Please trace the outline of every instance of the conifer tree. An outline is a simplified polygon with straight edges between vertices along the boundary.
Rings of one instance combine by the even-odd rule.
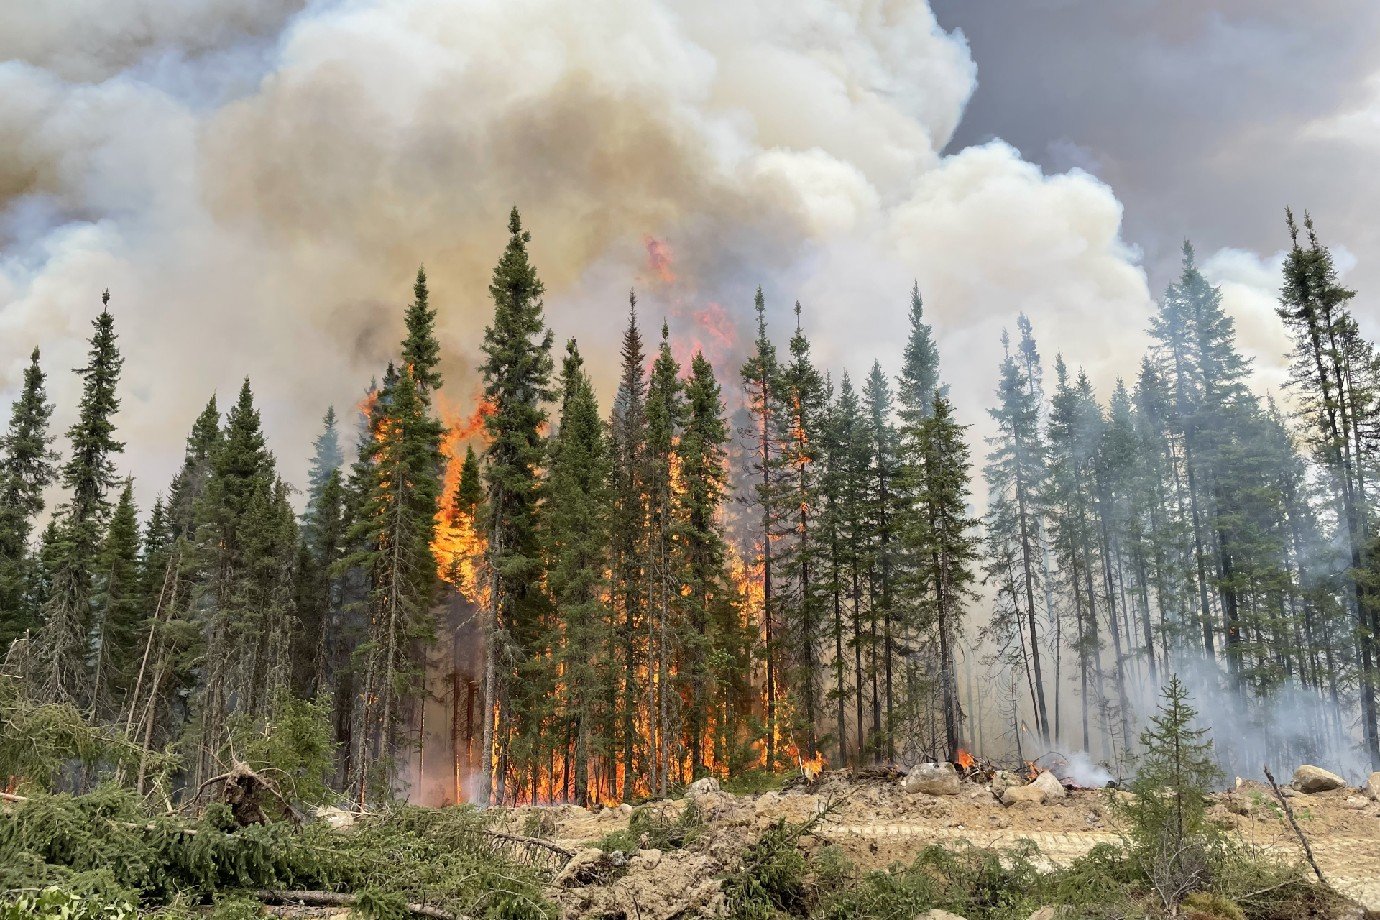
[[[0,438],[0,657],[14,640],[38,625],[38,604],[34,593],[30,540],[36,518],[44,508],[44,489],[55,480],[57,454],[52,450],[48,427],[53,407],[47,400],[44,375],[39,362],[39,350],[35,348],[24,371],[20,396],[12,406],[8,428]]]
[[[121,405],[116,391],[123,363],[118,347],[107,291],[102,296],[103,311],[94,319],[87,364],[75,372],[83,380],[77,420],[68,431],[70,454],[62,469],[61,481],[70,496],[61,509],[49,572],[51,582],[43,609],[43,623],[32,664],[32,693],[41,700],[89,703],[93,696],[92,673],[88,666],[88,642],[92,625],[90,605],[94,568],[110,511],[108,492],[115,479],[114,458],[125,446],[114,438],[114,417]]]
[[[1031,325],[1023,313],[1019,319],[1020,344],[1014,354],[1004,331],[1002,340],[1004,352],[997,391],[998,405],[990,411],[998,431],[991,439],[985,474],[989,493],[989,509],[986,524],[989,581],[1011,587],[999,595],[999,608],[992,627],[1000,648],[1012,650],[1007,654],[1023,670],[1029,687],[1036,731],[1048,741],[1051,733],[1041,652],[1037,591],[1045,574],[1042,564],[1040,508],[1047,475],[1047,448],[1040,428],[1041,412],[1038,362]],[[1008,616],[1001,613],[1003,602],[1009,605]]]
[[[671,722],[680,718],[678,698],[673,700],[671,639],[681,631],[673,620],[680,607],[672,600],[679,595],[682,574],[676,545],[680,538],[675,499],[675,475],[677,442],[684,419],[684,404],[678,363],[672,355],[667,324],[663,323],[660,347],[650,375],[646,408],[647,424],[646,490],[648,519],[648,647],[650,660],[648,706],[655,750],[649,760],[649,786],[663,796],[669,791],[672,738],[680,735]]]
[[[117,703],[123,700],[131,679],[139,632],[147,608],[140,568],[140,536],[131,480],[127,479],[116,504],[103,541],[93,583],[93,647],[94,670],[92,708],[94,714],[103,718],[113,713]]]
[[[818,745],[821,670],[819,652],[824,597],[816,578],[819,549],[815,543],[818,516],[819,438],[825,408],[823,379],[812,362],[809,343],[801,324],[801,306],[795,303],[796,327],[789,344],[790,358],[780,370],[780,452],[776,500],[782,506],[776,513],[783,530],[780,554],[781,590],[781,625],[784,637],[782,658],[797,698],[796,729],[791,733],[803,742],[803,750],[812,756]]]
[[[555,660],[566,688],[560,715],[569,728],[568,749],[573,771],[572,792],[576,804],[590,804],[594,790],[590,782],[596,761],[609,754],[610,714],[605,705],[614,690],[612,615],[605,601],[607,589],[609,464],[608,447],[595,395],[574,338],[568,341],[560,378],[561,402],[559,426],[551,441],[549,474],[544,487],[549,509],[544,525],[547,578],[554,605],[560,612],[563,640]]]
[[[1279,313],[1295,341],[1291,383],[1302,399],[1309,444],[1331,481],[1332,503],[1339,523],[1338,536],[1350,565],[1346,578],[1346,601],[1355,621],[1362,726],[1366,750],[1374,767],[1380,768],[1380,706],[1377,702],[1377,686],[1380,682],[1380,601],[1374,581],[1361,574],[1372,570],[1375,535],[1373,497],[1376,455],[1375,438],[1368,436],[1380,414],[1380,370],[1372,344],[1362,338],[1349,306],[1356,293],[1340,285],[1330,251],[1320,243],[1310,216],[1305,215],[1306,246],[1302,245],[1292,211],[1285,212],[1292,243],[1285,265]]]
[[[611,546],[611,595],[618,625],[620,683],[607,703],[618,715],[618,744],[622,767],[623,786],[615,791],[616,797],[631,798],[631,784],[635,774],[638,738],[635,726],[636,701],[641,694],[639,675],[644,651],[639,635],[647,604],[644,561],[647,553],[647,388],[643,340],[637,322],[635,293],[629,292],[629,320],[623,336],[621,374],[612,409],[610,425],[611,470],[610,538]]]
[[[1212,743],[1205,728],[1196,727],[1197,711],[1190,705],[1188,692],[1176,674],[1172,674],[1162,693],[1163,701],[1141,736],[1142,755],[1132,787],[1134,796],[1121,806],[1129,820],[1132,854],[1164,899],[1166,907],[1174,911],[1181,897],[1206,881],[1212,862],[1208,852],[1220,835],[1208,816],[1209,794],[1222,775],[1212,756]]]
[[[735,729],[747,713],[750,637],[741,626],[737,597],[727,574],[728,547],[723,534],[722,510],[729,490],[726,456],[729,429],[725,420],[721,391],[710,362],[698,350],[691,361],[690,375],[685,384],[686,418],[679,445],[681,488],[679,492],[684,586],[681,596],[689,626],[685,639],[679,676],[686,707],[686,741],[692,778],[707,773],[710,762],[726,764]],[[707,737],[712,727],[716,737]]]
[[[327,482],[344,465],[344,455],[340,445],[336,415],[333,405],[327,409],[322,421],[322,430],[313,443],[313,454],[308,469],[307,501],[303,519],[305,526],[309,529]]]
[[[472,518],[476,517],[484,497],[481,473],[478,458],[472,445],[467,445],[457,485],[457,493],[455,507],[458,512],[463,512]]]
[[[432,394],[442,385],[442,377],[439,371],[440,349],[435,333],[436,310],[430,306],[426,275],[423,267],[419,266],[414,286],[414,300],[407,308],[405,318],[407,333],[402,346],[402,362],[411,367],[419,395],[426,406],[431,406]]]
[[[977,522],[968,515],[970,460],[963,427],[954,419],[952,406],[942,394],[936,391],[930,416],[922,422],[914,444],[920,455],[916,474],[914,515],[907,515],[902,536],[908,555],[917,560],[917,591],[922,592],[928,623],[933,624],[939,650],[939,676],[947,759],[953,761],[961,742],[962,713],[959,703],[954,648],[962,626],[963,602],[973,595],[974,568],[979,556],[979,542],[974,532]]]
[[[539,622],[543,596],[537,525],[538,474],[545,454],[541,428],[547,416],[544,404],[551,399],[552,337],[545,324],[541,299],[544,289],[526,251],[531,234],[523,229],[516,207],[509,217],[509,242],[493,273],[490,291],[496,314],[484,335],[482,372],[485,398],[494,409],[484,420],[489,439],[485,466],[488,488],[486,507],[487,564],[490,575],[490,617],[485,682],[485,713],[498,712],[497,724],[486,716],[482,760],[487,763],[489,751],[497,753],[497,784],[492,786],[487,769],[482,773],[479,801],[504,800],[512,708],[507,681],[499,682],[499,665],[520,657],[534,625]]]
[[[423,648],[434,637],[434,606],[439,579],[431,549],[440,494],[439,463],[440,426],[429,414],[409,365],[403,367],[387,394],[387,405],[375,414],[375,427],[367,455],[370,479],[346,543],[359,548],[346,557],[345,564],[357,566],[367,574],[369,587],[365,599],[368,617],[367,637],[354,653],[360,677],[352,731],[351,788],[358,801],[391,796],[401,754],[406,748],[400,732],[417,704],[424,664]]]
[[[741,368],[740,374],[746,393],[747,408],[752,420],[750,432],[750,465],[755,481],[755,500],[760,509],[760,528],[753,537],[761,561],[763,596],[761,616],[766,732],[766,762],[769,769],[776,767],[779,737],[778,724],[779,670],[778,601],[773,569],[774,561],[773,541],[780,531],[777,473],[781,448],[778,437],[779,384],[779,362],[776,348],[768,336],[763,292],[759,286],[754,298],[757,328],[753,351]]]
[[[893,663],[896,656],[896,635],[898,627],[893,592],[898,556],[895,519],[898,502],[898,459],[897,432],[892,421],[893,401],[889,382],[879,363],[874,361],[864,388],[863,401],[870,452],[868,494],[867,500],[871,537],[869,584],[869,600],[872,659],[872,722],[879,746],[878,753],[890,758],[894,756],[894,678]]]

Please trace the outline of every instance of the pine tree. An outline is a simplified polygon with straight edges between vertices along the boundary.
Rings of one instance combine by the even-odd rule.
[[[32,588],[32,567],[30,539],[36,518],[44,508],[44,489],[55,480],[57,455],[51,448],[48,427],[53,407],[47,400],[44,375],[39,362],[39,350],[35,348],[25,369],[20,395],[12,407],[8,429],[0,439],[0,650],[7,650],[12,642],[38,625],[38,606]]]
[[[51,583],[43,612],[44,619],[32,665],[32,692],[39,700],[89,702],[93,697],[92,674],[87,665],[94,567],[110,511],[107,495],[115,480],[113,456],[123,451],[124,444],[114,439],[114,418],[120,404],[116,391],[123,362],[118,349],[113,317],[108,310],[109,292],[102,295],[103,310],[94,321],[87,365],[75,372],[83,380],[77,420],[69,430],[70,456],[62,468],[61,481],[71,497],[59,511],[57,541],[49,547],[54,555],[49,571]]]
[[[497,723],[486,717],[483,750],[497,754],[497,785],[484,770],[478,799],[484,803],[492,795],[504,802],[512,710],[508,682],[499,680],[499,665],[520,656],[539,618],[543,595],[537,527],[538,476],[545,448],[541,428],[547,417],[543,404],[553,398],[550,390],[552,337],[544,322],[541,299],[544,289],[528,256],[529,233],[523,230],[516,207],[509,218],[509,242],[494,272],[489,291],[496,307],[493,322],[485,329],[483,373],[485,398],[494,410],[484,420],[489,439],[485,468],[488,484],[486,534],[488,542],[487,561],[491,573],[489,643],[485,680],[485,713],[497,712]]]
[[[576,804],[592,803],[591,777],[596,761],[610,752],[611,714],[605,704],[612,692],[614,648],[611,611],[604,600],[607,590],[609,462],[608,447],[594,392],[574,339],[568,343],[560,377],[561,405],[559,426],[551,441],[549,474],[544,486],[550,510],[544,522],[547,578],[555,608],[560,611],[563,640],[556,659],[565,689],[561,715],[568,726],[573,797]]]

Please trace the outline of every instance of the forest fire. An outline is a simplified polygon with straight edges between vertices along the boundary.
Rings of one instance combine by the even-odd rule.
[[[799,768],[802,776],[807,783],[813,783],[827,766],[827,761],[820,752],[816,751],[811,759],[798,758]]]
[[[963,748],[958,748],[955,758],[955,765],[962,770],[969,771],[975,766],[977,762],[973,755]]]
[[[466,599],[476,604],[483,604],[486,590],[480,572],[485,543],[475,518],[476,507],[469,506],[463,493],[467,485],[477,489],[478,484],[463,483],[466,450],[476,438],[483,438],[485,420],[494,409],[482,396],[477,395],[475,409],[467,416],[458,416],[448,425],[441,446],[446,465],[442,486],[442,499],[436,514],[436,525],[432,548],[442,580],[456,587]]]

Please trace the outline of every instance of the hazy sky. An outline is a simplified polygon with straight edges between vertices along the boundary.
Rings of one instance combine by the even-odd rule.
[[[683,349],[701,344],[732,387],[755,286],[763,285],[780,342],[799,298],[822,365],[861,377],[874,359],[897,366],[911,282],[922,288],[961,415],[983,434],[1003,328],[1029,312],[1047,360],[1060,350],[1104,388],[1138,362],[1154,297],[1172,276],[1180,239],[1191,235],[1209,272],[1223,287],[1264,385],[1279,383],[1286,343],[1272,312],[1285,204],[1311,209],[1365,299],[1380,286],[1373,221],[1380,196],[1369,179],[1380,145],[1380,7],[1358,0],[1309,3],[1002,0],[808,0],[653,2],[638,0],[55,0],[0,5],[0,396],[8,403],[31,346],[42,345],[62,427],[69,422],[88,324],[108,286],[127,358],[121,427],[144,507],[176,467],[187,428],[212,390],[228,398],[246,373],[253,378],[274,450],[298,482],[318,419],[329,403],[348,408],[394,352],[415,266],[427,263],[446,361],[448,405],[462,415],[473,404],[475,351],[488,317],[487,276],[502,248],[508,207],[522,208],[558,338],[576,334],[608,394],[629,287],[637,287],[648,330],[667,318]]]

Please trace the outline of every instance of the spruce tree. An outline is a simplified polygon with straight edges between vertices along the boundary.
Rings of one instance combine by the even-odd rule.
[[[680,368],[671,351],[668,326],[663,323],[660,347],[650,375],[647,400],[646,483],[648,522],[648,644],[650,661],[648,711],[655,749],[649,760],[648,786],[664,797],[669,789],[673,736],[680,736],[671,723],[680,719],[679,702],[671,685],[673,666],[671,640],[681,632],[675,618],[680,606],[673,601],[679,594],[683,577],[676,545],[680,539],[675,500],[678,437],[684,421],[684,401],[679,376]]]
[[[39,362],[39,350],[35,348],[24,371],[21,393],[12,406],[8,428],[0,440],[0,656],[12,642],[38,625],[38,604],[32,588],[33,579],[30,540],[36,518],[44,508],[44,489],[55,480],[57,454],[52,450],[48,427],[53,407],[47,400],[44,375]]]
[[[686,418],[679,446],[681,488],[679,492],[684,588],[680,593],[689,628],[684,639],[678,675],[685,700],[685,746],[689,755],[692,778],[707,773],[711,764],[722,766],[728,762],[730,745],[748,707],[751,638],[742,625],[736,594],[727,574],[728,545],[724,537],[722,515],[729,488],[726,460],[729,435],[720,388],[711,364],[698,350],[691,361],[690,374],[685,384]]]
[[[964,602],[973,595],[974,567],[979,557],[979,542],[974,532],[977,522],[968,515],[971,467],[963,426],[954,419],[952,406],[942,394],[935,392],[932,412],[921,424],[915,443],[920,459],[916,474],[914,513],[905,522],[902,538],[909,556],[917,560],[917,589],[922,592],[928,623],[933,624],[939,650],[939,675],[947,760],[953,761],[961,742],[962,713],[959,705],[954,649],[962,628]]]
[[[88,663],[88,644],[90,639],[92,578],[110,510],[108,493],[115,480],[114,455],[123,452],[124,444],[114,439],[114,417],[121,405],[116,391],[123,363],[118,347],[107,291],[102,296],[103,311],[94,319],[87,364],[76,372],[83,382],[77,420],[68,430],[70,454],[62,469],[61,482],[70,494],[67,503],[58,511],[57,541],[49,547],[52,553],[49,591],[42,613],[44,620],[31,663],[32,693],[41,700],[89,703],[94,695]]]
[[[131,680],[140,629],[146,612],[147,601],[140,569],[140,536],[131,480],[127,479],[116,504],[103,541],[93,583],[94,692],[92,711],[101,718],[110,715],[125,697]]]
[[[414,298],[404,314],[407,333],[402,346],[402,362],[411,367],[420,398],[430,407],[432,395],[442,385],[442,377],[439,371],[440,349],[435,333],[436,310],[430,306],[426,275],[423,267],[419,266],[414,285]]]
[[[618,621],[618,655],[619,685],[612,689],[608,707],[617,712],[619,756],[622,764],[623,785],[613,795],[626,799],[631,797],[639,739],[635,724],[645,643],[640,641],[647,603],[645,563],[648,539],[647,514],[647,385],[643,340],[637,322],[635,293],[630,292],[628,322],[623,336],[620,382],[613,401],[610,424],[611,475],[610,532],[611,554],[611,598]]]
[[[358,802],[392,795],[405,746],[401,729],[416,712],[425,663],[423,650],[434,637],[434,607],[439,579],[431,548],[440,493],[439,462],[440,426],[429,414],[409,365],[403,367],[392,384],[385,407],[375,413],[373,436],[367,447],[367,484],[345,543],[356,548],[341,564],[357,566],[369,577],[364,601],[368,624],[365,640],[355,651],[355,665],[360,675],[351,738],[351,788]]]
[[[864,387],[863,405],[870,448],[868,493],[867,499],[871,540],[869,583],[870,628],[873,659],[872,687],[873,727],[879,746],[878,755],[895,756],[894,713],[895,708],[894,665],[898,627],[893,587],[899,554],[896,537],[896,511],[900,498],[897,486],[899,464],[897,431],[892,421],[893,399],[889,382],[879,363],[874,361]]]
[[[769,769],[776,768],[779,739],[778,712],[780,649],[777,622],[779,617],[777,591],[774,581],[774,541],[780,530],[777,472],[781,447],[779,441],[779,361],[776,348],[768,336],[763,292],[759,286],[754,298],[757,328],[753,351],[740,370],[751,420],[749,456],[754,483],[755,502],[760,510],[760,526],[753,538],[761,562],[763,595],[761,615],[762,652],[765,666],[764,687],[766,726],[766,764]]]
[[[529,232],[523,230],[516,207],[509,216],[509,242],[493,273],[489,291],[495,307],[493,322],[485,329],[482,370],[485,399],[494,409],[484,420],[489,439],[485,466],[488,488],[486,507],[487,564],[490,575],[490,614],[485,682],[485,713],[497,712],[497,721],[486,716],[482,759],[487,763],[491,751],[497,756],[497,783],[494,787],[488,769],[482,772],[479,801],[504,800],[512,711],[509,681],[499,677],[500,664],[519,658],[541,613],[542,598],[540,552],[537,534],[537,501],[539,469],[544,459],[544,441],[541,429],[548,416],[544,404],[553,398],[550,388],[552,335],[545,325],[541,300],[544,289],[528,256]]]
[[[822,672],[819,655],[824,595],[815,577],[819,548],[815,543],[818,516],[819,438],[825,408],[824,381],[812,362],[809,343],[801,324],[801,306],[795,303],[796,327],[789,344],[789,359],[780,371],[779,439],[781,443],[776,500],[781,507],[776,513],[783,531],[780,555],[781,625],[784,636],[782,658],[794,688],[798,710],[792,735],[803,743],[803,753],[813,756],[818,746]]]
[[[1023,313],[1019,318],[1021,341],[1014,353],[1005,332],[997,393],[998,405],[989,411],[998,430],[991,439],[985,472],[990,497],[986,526],[989,582],[1012,586],[1001,596],[993,627],[999,648],[1007,650],[1006,657],[1023,671],[1030,693],[1036,731],[1045,740],[1052,738],[1039,630],[1039,600],[1048,605],[1047,594],[1036,595],[1045,576],[1042,560],[1040,511],[1047,474],[1047,450],[1041,430],[1041,387],[1036,375],[1039,367],[1031,325]],[[1002,613],[1002,603],[1010,605],[1006,615]]]
[[[605,600],[607,589],[609,469],[608,446],[594,391],[574,339],[568,341],[560,378],[561,400],[559,426],[551,441],[549,473],[544,487],[550,510],[543,524],[548,586],[561,621],[562,641],[556,659],[565,689],[560,719],[570,727],[572,791],[575,803],[589,805],[593,799],[592,777],[596,761],[609,752],[610,714],[606,707],[615,677],[611,612]]]

